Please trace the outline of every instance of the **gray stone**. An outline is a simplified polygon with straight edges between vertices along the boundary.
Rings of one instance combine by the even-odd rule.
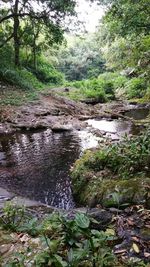
[[[53,125],[51,128],[52,131],[55,132],[59,132],[72,131],[73,129],[72,125],[61,125],[57,124],[59,125]]]
[[[94,229],[100,230],[105,229],[108,224],[111,223],[112,217],[112,213],[109,212],[109,211],[102,209],[96,208],[94,208],[90,210],[87,213],[90,217],[97,221],[97,223],[92,223],[92,228],[96,228]]]
[[[5,204],[5,202],[11,200],[14,196],[15,195],[11,193],[4,189],[0,187],[0,208],[3,208]]]

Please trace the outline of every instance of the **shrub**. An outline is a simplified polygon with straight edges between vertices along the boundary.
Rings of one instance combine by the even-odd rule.
[[[95,78],[96,79],[89,80],[85,82],[85,89],[84,91],[87,98],[93,98],[97,99],[101,102],[106,102],[106,94],[105,89],[104,91],[105,86],[104,82]]]
[[[100,75],[99,74],[99,79],[101,79],[106,80],[104,81],[112,84],[113,84],[113,88],[116,90],[124,87],[126,82],[129,80],[128,78],[124,76],[119,74],[120,73],[114,72],[115,73],[111,72],[108,72],[104,73]]]
[[[116,175],[119,177],[131,177],[141,172],[145,173],[149,170],[150,166],[150,144],[149,140],[150,136],[150,129],[144,133],[140,136],[134,137],[130,139],[125,138],[125,140],[118,144],[112,144],[108,147],[95,152],[91,152],[87,151],[86,155],[83,155],[81,159],[76,162],[75,167],[72,173],[73,179],[82,180],[86,171],[100,171],[104,169],[110,169],[111,173]]]
[[[146,94],[144,96],[144,100],[146,101],[150,101],[150,87],[148,87],[146,91]]]
[[[15,68],[15,69],[6,68],[2,68],[0,71],[1,80],[8,83],[12,85],[16,85],[23,89],[29,89],[29,90],[34,88],[41,87],[42,85],[36,78],[33,74],[25,69],[19,69]]]
[[[133,78],[130,80],[125,84],[125,88],[127,95],[129,99],[134,98],[142,98],[146,92],[146,88],[147,88],[146,82],[144,78],[139,78],[139,77],[137,78]]]
[[[2,48],[0,48],[0,58],[1,68],[4,67],[10,66],[14,64],[12,64],[13,60],[13,52],[12,47],[7,44]]]
[[[20,252],[20,247],[15,249],[15,253],[8,256],[7,265],[12,266],[28,266],[32,258],[33,265],[41,267],[44,266],[64,267],[91,266],[99,266],[103,267],[110,266],[116,266],[117,260],[113,254],[110,244],[110,241],[115,240],[115,235],[110,232],[91,229],[93,219],[91,219],[86,215],[82,213],[77,213],[69,218],[69,216],[59,214],[56,212],[39,221],[36,217],[31,219],[30,218],[26,218],[18,222],[18,217],[15,216],[19,214],[20,219],[20,212],[19,212],[13,208],[13,213],[10,208],[5,213],[4,219],[7,221],[1,221],[1,227],[19,232],[27,232],[35,236],[39,236],[38,241],[38,245],[36,242],[36,254],[33,248],[32,250],[32,242],[27,240],[26,243],[31,245],[27,250]],[[11,219],[17,218],[17,225],[15,220],[12,227]]]
[[[117,77],[113,79],[113,83],[114,87],[115,90],[124,88],[126,83],[126,81],[127,83],[129,79],[127,77],[121,75],[117,76]]]
[[[62,85],[64,81],[64,75],[60,72],[55,69],[52,65],[46,62],[40,61],[42,62],[39,62],[37,69],[35,69],[29,65],[27,66],[28,70],[34,74],[39,81],[46,84],[50,83],[51,84],[55,84]]]

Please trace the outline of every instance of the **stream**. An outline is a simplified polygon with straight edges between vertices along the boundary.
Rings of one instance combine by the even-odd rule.
[[[69,171],[74,162],[80,157],[80,155],[84,149],[93,147],[98,145],[98,139],[91,134],[84,131],[79,132],[79,134],[75,133],[77,132],[53,133],[49,129],[45,131],[17,133],[12,135],[5,135],[0,138],[0,183],[2,187],[11,191],[21,196],[60,208],[68,209],[74,207],[74,202],[72,197],[69,173]]]
[[[49,129],[42,131],[32,131],[20,132],[9,135],[0,135],[0,181],[1,187],[24,197],[59,208],[68,209],[75,207],[75,204],[72,195],[70,178],[69,176],[70,168],[83,152],[86,149],[98,146],[100,139],[89,131],[90,127],[106,132],[107,135],[111,137],[118,136],[125,134],[136,133],[136,130],[133,126],[130,121],[116,120],[108,121],[103,119],[99,120],[94,119],[86,121],[89,126],[85,130],[59,133],[54,133]],[[138,113],[138,119],[139,117],[139,112],[137,109],[134,115]],[[130,117],[133,114],[129,113]]]

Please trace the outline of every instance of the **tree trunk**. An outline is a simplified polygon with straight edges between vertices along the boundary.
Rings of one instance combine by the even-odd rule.
[[[19,66],[19,58],[20,46],[20,42],[18,34],[19,28],[19,17],[17,16],[18,12],[18,8],[19,0],[17,0],[15,1],[14,12],[14,27],[13,31],[14,37],[14,50],[15,54],[14,58],[14,62],[16,66]]]
[[[36,38],[34,34],[33,48],[33,64],[35,70],[37,66],[36,65]]]

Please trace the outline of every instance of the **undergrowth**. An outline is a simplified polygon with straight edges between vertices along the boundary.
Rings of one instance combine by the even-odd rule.
[[[16,253],[10,253],[9,257],[6,261],[5,266],[9,267],[16,266],[29,266],[44,267],[48,266],[59,267],[80,267],[78,266],[101,267],[116,266],[116,259],[112,252],[112,249],[109,243],[115,241],[114,233],[113,235],[108,231],[100,231],[91,229],[91,225],[92,219],[82,213],[78,213],[71,218],[67,215],[63,215],[55,212],[45,218],[46,219],[39,220],[35,217],[33,218],[27,217],[25,210],[21,207],[15,208],[12,204],[8,204],[4,209],[4,212],[0,220],[0,226],[4,229],[15,231],[18,233],[27,233],[32,237],[39,237],[39,246],[36,250],[36,253],[31,256],[32,252],[32,247],[28,247],[28,250]]]
[[[98,149],[96,152],[92,152],[88,151],[83,155],[81,159],[77,160],[77,161],[72,172],[72,176],[74,180],[79,179],[84,179],[84,173],[87,171],[95,171],[97,172],[102,170],[107,169],[111,171],[112,175],[117,175],[117,177],[122,178],[128,179],[136,174],[136,175],[145,174],[149,171],[150,167],[150,129],[139,136],[134,137],[129,139],[127,136],[119,143],[112,144],[102,149]]]
[[[113,253],[113,246],[115,245],[118,238],[114,230],[112,225],[108,228],[102,231],[93,229],[93,225],[97,226],[98,222],[96,220],[82,213],[68,213],[68,214],[56,212],[38,218],[22,206],[15,206],[12,202],[8,202],[1,213],[0,220],[0,228],[1,244],[3,239],[11,249],[7,252],[2,254],[0,258],[0,265],[7,267],[24,267],[28,266],[45,267],[126,267],[148,267],[148,265],[141,260],[136,261],[132,263],[132,260],[124,262],[120,261]],[[14,232],[16,233],[17,239],[11,239],[8,235],[15,238]]]
[[[131,78],[121,75],[117,72],[106,72],[104,73],[99,75],[98,78],[94,78],[87,80],[76,81],[70,82],[66,82],[66,87],[74,88],[74,89],[64,93],[67,96],[72,99],[77,100],[82,100],[86,98],[91,98],[97,100],[97,101],[102,103],[106,102],[110,100],[114,100],[117,97],[121,97],[129,99],[137,98],[138,99],[144,98],[142,99],[148,100],[149,98],[149,87],[147,82],[144,78],[136,77]]]

